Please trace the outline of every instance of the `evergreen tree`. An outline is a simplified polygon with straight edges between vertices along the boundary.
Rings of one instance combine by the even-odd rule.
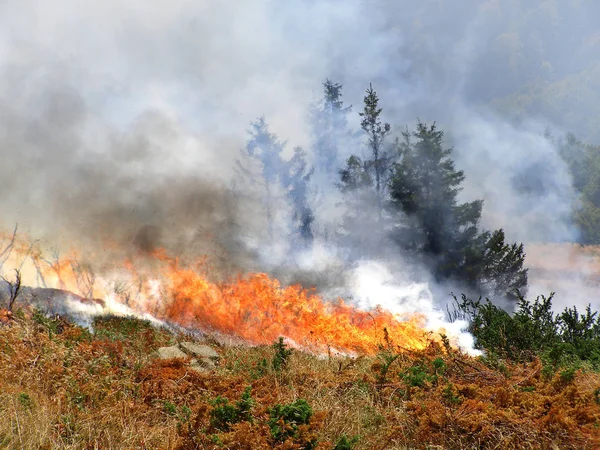
[[[275,134],[270,132],[268,125],[263,116],[251,124],[249,132],[250,137],[247,143],[246,152],[251,159],[260,162],[260,174],[264,181],[264,203],[266,211],[269,238],[273,238],[273,233],[275,216],[281,212],[277,204],[283,200],[291,206],[292,219],[292,229],[301,239],[305,245],[309,245],[313,238],[312,224],[314,220],[313,212],[309,205],[308,197],[310,181],[313,173],[313,168],[309,168],[306,159],[306,152],[299,147],[294,149],[294,154],[288,162],[282,158],[286,143],[279,140]],[[249,174],[248,168],[244,168],[238,163],[243,173]]]
[[[400,213],[400,225],[393,230],[393,236],[400,245],[422,256],[432,263],[434,275],[438,281],[453,280],[464,283],[481,294],[516,298],[516,289],[525,290],[527,282],[527,270],[523,268],[524,254],[522,245],[506,244],[503,229],[491,233],[478,231],[483,202],[479,200],[458,205],[457,197],[465,177],[463,172],[456,170],[451,158],[452,150],[443,148],[443,133],[434,124],[430,126],[419,122],[414,133],[403,132],[403,140],[399,142],[400,161],[395,164],[393,176],[390,183],[390,195],[392,208]]]
[[[284,167],[281,155],[285,147],[285,142],[279,141],[276,135],[270,132],[264,117],[260,117],[256,121],[251,123],[251,127],[249,131],[250,136],[246,146],[246,151],[248,155],[261,163],[261,174],[265,184],[265,194],[264,203],[266,210],[266,214],[269,238],[272,238],[273,234],[274,220],[274,198],[277,185],[280,180],[280,175]]]
[[[293,206],[293,227],[297,234],[305,245],[310,245],[314,238],[312,224],[315,218],[312,210],[309,204],[309,187],[310,181],[314,172],[314,167],[309,169],[306,160],[306,153],[301,147],[296,147],[292,158],[286,163],[282,178],[282,181]]]
[[[364,159],[354,155],[349,157],[344,168],[339,171],[340,177],[339,187],[344,197],[344,201],[347,211],[343,219],[342,228],[342,236],[347,243],[346,245],[356,257],[379,257],[386,247],[383,241],[387,239],[383,214],[390,169],[393,161],[389,153],[385,148],[385,141],[391,130],[391,126],[381,120],[382,108],[379,107],[379,99],[371,84],[365,94],[363,111],[359,113],[361,120],[361,127],[367,138],[367,154]]]
[[[380,217],[381,215],[385,187],[387,183],[386,174],[390,167],[390,156],[385,150],[384,145],[386,137],[390,134],[391,130],[390,124],[381,122],[380,116],[383,110],[379,106],[379,99],[371,84],[366,92],[364,99],[364,107],[363,112],[359,113],[361,119],[361,127],[367,136],[368,147],[371,157],[366,163],[366,169],[373,174],[374,184]]]
[[[579,141],[573,134],[569,133],[565,137],[554,141],[558,147],[560,155],[567,164],[572,178],[573,187],[579,195],[579,201],[576,208],[573,212],[573,220],[580,230],[579,242],[583,244],[600,244],[600,175],[600,146],[589,145]],[[552,136],[547,136],[550,140]]]
[[[323,83],[323,97],[320,101],[318,106],[312,110],[312,127],[315,141],[314,144],[317,169],[327,175],[334,174],[337,167],[339,150],[339,146],[344,144],[344,139],[347,134],[347,117],[351,110],[351,106],[345,107],[342,98],[342,84],[326,79]]]

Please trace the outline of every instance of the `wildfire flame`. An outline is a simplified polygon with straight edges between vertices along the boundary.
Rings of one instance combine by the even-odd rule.
[[[272,342],[280,336],[284,336],[305,348],[322,351],[326,348],[364,353],[375,353],[381,344],[385,344],[384,339],[404,348],[422,348],[428,343],[424,330],[424,318],[419,315],[400,317],[378,308],[372,311],[362,311],[348,305],[341,299],[331,303],[326,302],[313,292],[298,285],[282,287],[277,279],[273,279],[264,273],[253,273],[222,284],[212,284],[201,274],[193,270],[179,268],[176,262],[171,262],[166,273],[171,297],[164,312],[166,318],[184,326],[216,331],[238,336],[252,343],[263,344]]]
[[[392,345],[407,349],[420,349],[426,346],[431,337],[424,328],[425,317],[419,314],[399,315],[379,308],[369,311],[360,310],[339,299],[328,303],[311,289],[306,289],[298,285],[282,286],[279,281],[264,273],[252,273],[238,276],[228,281],[217,283],[210,280],[207,274],[207,261],[205,257],[191,264],[184,265],[176,258],[170,257],[165,251],[157,251],[152,256],[144,255],[144,262],[127,260],[118,269],[119,276],[128,280],[129,289],[114,290],[109,294],[138,313],[150,313],[159,319],[188,328],[238,337],[252,344],[270,344],[282,335],[293,345],[316,352],[371,353],[377,352],[381,345]],[[70,290],[85,297],[102,296],[100,286],[104,281],[106,298],[108,275],[96,275],[87,265],[78,263],[77,253],[72,252],[64,258],[47,259],[31,247],[14,245],[15,267],[20,254],[22,271],[29,267],[30,278],[35,277],[38,283],[42,280],[44,286]],[[132,293],[131,286],[137,286],[137,291]],[[26,255],[28,264],[22,263]]]

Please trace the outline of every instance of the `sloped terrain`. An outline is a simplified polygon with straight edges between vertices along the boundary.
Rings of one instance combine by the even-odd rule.
[[[75,325],[62,318],[48,317],[33,309],[3,315],[0,336],[0,447],[20,449],[156,449],[253,449],[270,448],[289,449],[312,448],[329,449],[490,448],[600,448],[600,375],[582,370],[551,370],[535,358],[529,363],[516,364],[494,358],[473,358],[434,342],[423,351],[400,351],[382,330],[382,348],[378,355],[353,358],[319,356],[290,350],[281,342],[273,346],[224,346],[207,338],[200,340],[214,348],[220,356],[218,367],[202,372],[191,368],[190,358],[158,359],[157,349],[183,341],[199,341],[134,318],[98,317],[93,322],[92,331]]]

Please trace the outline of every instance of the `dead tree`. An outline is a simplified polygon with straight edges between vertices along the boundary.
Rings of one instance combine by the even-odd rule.
[[[7,307],[8,311],[12,311],[12,309],[20,293],[21,287],[21,274],[19,270],[15,268],[15,274],[16,274],[14,283],[3,277],[1,278],[8,284],[9,294],[9,298]]]

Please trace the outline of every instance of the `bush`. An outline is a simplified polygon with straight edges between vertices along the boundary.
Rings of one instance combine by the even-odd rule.
[[[529,360],[538,355],[555,367],[569,365],[582,361],[588,362],[596,369],[600,369],[600,319],[597,312],[592,312],[589,304],[583,315],[575,307],[566,309],[556,316],[552,310],[553,292],[549,297],[539,296],[532,303],[519,295],[519,303],[513,315],[493,304],[489,299],[473,301],[463,294],[460,301],[455,296],[456,308],[452,316],[466,318],[469,322],[469,330],[476,339],[476,347],[482,350],[518,361]]]
[[[210,423],[213,428],[220,431],[229,431],[230,425],[244,421],[252,422],[251,409],[254,404],[254,402],[251,396],[251,388],[247,387],[242,395],[241,400],[234,405],[230,404],[228,399],[218,396],[212,403],[213,408],[210,413]]]
[[[337,442],[333,450],[352,450],[354,446],[358,441],[358,437],[354,437],[350,439],[345,435],[342,435]]]
[[[272,361],[272,366],[275,371],[280,371],[287,367],[288,361],[292,353],[292,349],[287,349],[287,346],[284,342],[283,337],[280,337],[278,341],[272,346],[275,351]]]
[[[278,404],[269,410],[269,414],[270,418],[268,423],[271,431],[271,434],[275,441],[281,442],[290,437],[295,437],[299,425],[308,425],[313,413],[313,411],[309,404],[303,399],[298,399],[297,401],[283,406]]]

